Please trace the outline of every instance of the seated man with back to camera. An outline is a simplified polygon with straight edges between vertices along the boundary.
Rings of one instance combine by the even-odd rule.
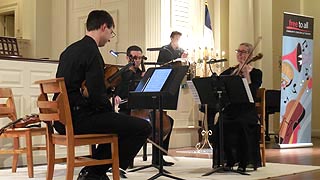
[[[105,85],[104,76],[104,61],[98,48],[103,46],[112,39],[115,35],[113,30],[115,26],[112,16],[107,12],[103,10],[94,10],[89,13],[86,24],[87,31],[85,36],[80,40],[72,44],[62,52],[57,70],[56,77],[64,77],[68,94],[75,134],[89,134],[94,133],[107,134],[117,134],[119,138],[119,158],[120,168],[127,169],[130,162],[136,155],[151,133],[152,130],[149,122],[145,120],[114,112],[109,99],[108,91]],[[86,166],[79,172],[78,180],[108,180],[107,171],[111,166],[109,163],[108,165]],[[96,149],[92,152],[92,158],[99,159],[105,159],[111,157],[111,153],[110,144],[99,144]],[[64,125],[60,123],[55,123],[53,127],[61,134],[65,133]],[[85,81],[86,93],[81,93],[82,85]]]

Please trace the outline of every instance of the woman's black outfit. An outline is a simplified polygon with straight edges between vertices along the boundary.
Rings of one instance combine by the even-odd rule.
[[[228,105],[223,109],[222,113],[219,118],[222,118],[223,124],[224,154],[227,165],[227,167],[233,167],[237,163],[239,163],[239,170],[245,171],[246,167],[251,167],[256,168],[261,166],[259,143],[260,136],[259,134],[260,128],[258,116],[256,110],[255,103],[243,103],[241,104],[232,104]],[[249,85],[252,95],[255,99],[258,88],[262,85],[262,74],[261,70],[253,68],[251,72],[250,71],[251,82]],[[216,126],[214,134],[216,142],[219,142],[218,124]],[[229,68],[222,73],[222,75],[230,75],[234,70],[234,68]],[[220,162],[218,155],[218,151],[217,146],[215,146],[216,164]]]
[[[112,106],[109,100],[109,95],[104,82],[104,62],[97,45],[94,39],[86,35],[85,37],[69,46],[61,55],[56,75],[56,77],[64,77],[70,105],[75,134],[82,134],[99,133],[104,134],[113,133],[118,135],[119,151],[119,157],[120,167],[123,169],[127,169],[130,160],[134,158],[151,133],[151,128],[150,123],[145,120],[113,112]],[[110,144],[99,144],[97,148],[93,152],[92,157],[96,159],[103,159],[111,157],[111,153]],[[110,166],[111,165],[86,166],[81,172],[87,172],[101,176],[105,175]],[[86,86],[90,97],[85,98],[81,93],[80,89],[81,85],[84,80],[86,81]],[[65,133],[64,126],[60,123],[55,123],[54,125],[56,130],[61,134]]]

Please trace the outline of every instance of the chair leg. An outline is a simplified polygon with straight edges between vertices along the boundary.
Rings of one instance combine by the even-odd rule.
[[[68,146],[67,149],[67,165],[66,180],[70,180],[73,179],[74,174],[75,160],[75,146]]]
[[[27,153],[26,151],[27,160],[28,174],[29,178],[33,178],[34,176],[33,165],[33,161],[32,144],[32,137],[30,131],[29,131],[27,132],[26,133],[26,143]]]
[[[54,169],[55,159],[55,146],[53,144],[47,143],[47,165],[48,163],[47,170],[47,175],[46,180],[52,180],[53,178]]]
[[[111,145],[112,151],[112,157],[113,161],[112,166],[113,171],[112,172],[113,180],[120,180],[120,174],[119,163],[119,159],[118,142],[118,137],[113,137],[113,140]]]
[[[17,169],[18,160],[19,154],[15,153],[16,154],[13,154],[12,171],[14,173],[15,173]],[[19,137],[14,137],[13,140],[13,148],[14,150],[18,150],[20,146],[19,143]]]
[[[265,151],[265,147],[263,147],[262,152],[262,157],[263,155],[262,160],[262,164],[264,168],[266,165],[266,160]]]
[[[147,161],[147,142],[145,142],[143,146],[143,161]]]

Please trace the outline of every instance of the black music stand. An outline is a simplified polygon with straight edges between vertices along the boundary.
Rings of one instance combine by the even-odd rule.
[[[197,78],[192,80],[195,86],[200,97],[201,104],[206,104],[214,106],[219,110],[219,115],[220,115],[218,123],[219,131],[218,135],[219,137],[218,143],[216,143],[217,147],[218,148],[213,148],[212,159],[212,167],[213,169],[209,172],[202,176],[207,176],[213,173],[218,172],[233,171],[245,175],[250,175],[243,172],[238,171],[234,171],[226,168],[224,162],[224,152],[223,121],[222,114],[223,108],[233,103],[244,103],[249,101],[248,95],[241,77],[237,76],[211,76],[213,77]],[[214,151],[217,149],[217,152]]]
[[[161,148],[163,145],[163,113],[162,113],[164,109],[177,109],[177,104],[180,84],[188,69],[188,66],[181,66],[179,67],[171,67],[149,68],[143,78],[139,83],[135,91],[129,92],[128,101],[128,105],[130,109],[140,108],[145,109],[153,109],[153,117],[152,126],[156,128],[156,110],[159,110],[160,114],[160,120],[159,143]],[[153,145],[152,147],[153,151],[158,150],[159,152],[159,166],[154,164],[148,165],[129,171],[133,172],[151,167],[155,167],[160,171],[155,175],[148,180],[152,180],[161,176],[165,176],[172,179],[183,180],[182,178],[179,178],[169,174],[169,172],[163,169],[163,152],[158,149]],[[154,130],[152,134],[153,139],[155,139],[156,134]]]

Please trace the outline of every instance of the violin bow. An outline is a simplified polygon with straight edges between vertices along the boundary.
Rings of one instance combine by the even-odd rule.
[[[171,157],[176,161],[180,161],[178,159],[174,157],[169,155],[168,151],[167,151],[163,148],[153,141],[151,139],[147,138],[147,141],[156,147],[161,151],[162,151],[162,152],[167,154]]]
[[[10,122],[4,126],[0,129],[0,135],[6,131],[6,130],[12,126],[13,126],[19,122],[23,120],[23,118],[20,118],[14,121]]]

